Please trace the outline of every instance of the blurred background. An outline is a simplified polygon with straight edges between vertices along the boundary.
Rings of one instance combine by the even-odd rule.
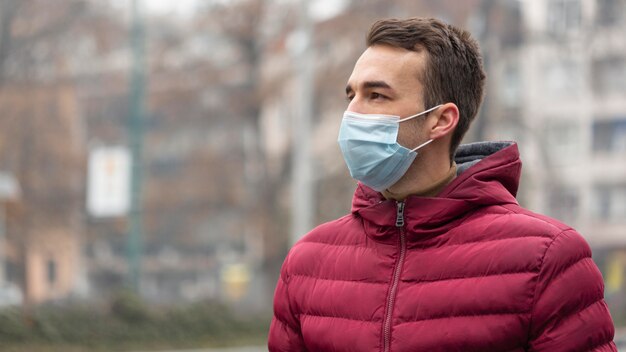
[[[251,346],[241,351],[263,351],[271,313],[273,292],[280,266],[291,244],[317,224],[347,214],[356,183],[349,177],[336,141],[341,116],[347,105],[343,89],[355,62],[365,48],[365,35],[374,20],[385,17],[433,16],[469,30],[481,44],[488,76],[486,101],[466,140],[517,140],[524,164],[519,202],[526,207],[564,221],[586,236],[605,279],[607,300],[617,327],[626,325],[626,44],[626,0],[470,0],[466,1],[364,0],[0,0],[0,349],[8,351],[117,351]]]

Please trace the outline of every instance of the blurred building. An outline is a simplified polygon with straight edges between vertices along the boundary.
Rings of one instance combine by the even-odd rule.
[[[6,108],[2,118],[2,140],[6,142],[0,154],[0,164],[14,176],[20,188],[20,197],[1,210],[6,211],[4,226],[2,256],[5,281],[21,288],[24,301],[28,303],[37,303],[64,298],[77,292],[85,273],[82,266],[82,223],[80,213],[82,201],[83,178],[81,120],[77,110],[77,100],[72,86],[64,83],[42,85],[27,83],[4,88],[0,97],[0,105]]]
[[[10,280],[7,278],[8,256],[10,252],[8,246],[10,241],[7,241],[8,227],[8,209],[10,204],[18,200],[20,196],[20,191],[19,184],[13,174],[0,171],[0,306],[17,304],[21,304],[23,300],[22,292],[19,286],[19,280]]]
[[[626,265],[624,250],[626,246],[626,96],[626,16],[626,0],[549,0],[545,1],[506,1],[491,4],[492,20],[482,32],[483,48],[489,61],[489,90],[483,113],[488,137],[496,139],[509,138],[519,141],[524,163],[523,184],[518,198],[528,208],[561,220],[575,228],[584,235],[594,250],[594,258],[604,273],[607,286],[607,299],[614,313],[623,318],[624,304],[623,269]]]
[[[552,216],[577,228],[595,248],[626,245],[626,111],[626,43],[623,39],[626,34],[626,2],[618,0],[552,0],[544,2],[506,1],[498,13],[508,25],[507,14],[519,14],[521,19],[516,35],[507,38],[495,33],[486,33],[484,47],[490,60],[489,71],[489,98],[485,104],[488,137],[497,138],[507,137],[519,141],[525,163],[521,200],[531,209]]]

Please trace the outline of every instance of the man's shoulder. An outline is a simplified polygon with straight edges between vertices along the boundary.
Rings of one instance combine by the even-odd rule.
[[[286,264],[291,267],[310,262],[319,258],[322,251],[328,253],[339,248],[349,246],[356,246],[363,241],[364,233],[363,235],[362,226],[358,218],[351,214],[348,214],[339,218],[319,225],[310,231],[294,244],[290,250],[286,260]]]
[[[540,236],[545,238],[546,252],[548,248],[552,248],[551,252],[576,252],[582,255],[590,255],[589,245],[582,235],[570,226],[558,220],[542,214],[533,212],[517,205],[505,206],[510,212],[510,217],[507,225],[511,231],[516,231],[522,236]]]
[[[337,244],[343,242],[344,238],[340,235],[355,229],[355,226],[360,226],[357,222],[358,220],[353,214],[346,214],[340,218],[320,224],[303,236],[294,246],[303,245],[310,243],[320,243]]]
[[[513,228],[525,230],[530,235],[540,235],[553,238],[566,231],[574,231],[572,227],[558,220],[542,214],[531,211],[518,205],[506,205],[502,207],[509,211],[505,214],[508,216],[507,221],[507,225]]]
[[[480,240],[474,242],[485,242],[487,247],[495,248],[499,245],[491,241],[497,241],[502,245],[506,243],[513,245],[517,254],[503,260],[510,260],[520,263],[528,263],[539,272],[541,277],[551,277],[563,272],[573,265],[591,265],[591,250],[586,240],[576,230],[560,221],[544,215],[530,211],[517,205],[512,204],[485,209],[475,215],[475,224],[472,229],[472,235]],[[455,231],[463,231],[467,229],[464,225]],[[471,227],[471,220],[464,222]]]

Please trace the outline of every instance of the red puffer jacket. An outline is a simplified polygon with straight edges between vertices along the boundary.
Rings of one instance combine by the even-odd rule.
[[[351,214],[317,227],[294,246],[285,260],[275,294],[274,315],[269,334],[269,351],[551,351],[617,351],[613,343],[614,327],[603,297],[603,283],[601,275],[591,258],[591,251],[584,239],[573,229],[556,221],[520,208],[515,199],[521,167],[517,146],[511,143],[480,143],[462,146],[457,153],[458,170],[466,169],[435,198],[410,197],[404,202],[387,201],[378,193],[362,185],[356,189]]]

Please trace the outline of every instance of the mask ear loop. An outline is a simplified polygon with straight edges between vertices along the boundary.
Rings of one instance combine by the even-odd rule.
[[[417,114],[401,119],[398,120],[398,122],[403,122],[414,118],[428,113],[442,106],[444,104],[440,104],[427,110]]]
[[[434,139],[431,139],[426,142],[411,150],[413,152],[414,152],[423,147],[434,141]]]

